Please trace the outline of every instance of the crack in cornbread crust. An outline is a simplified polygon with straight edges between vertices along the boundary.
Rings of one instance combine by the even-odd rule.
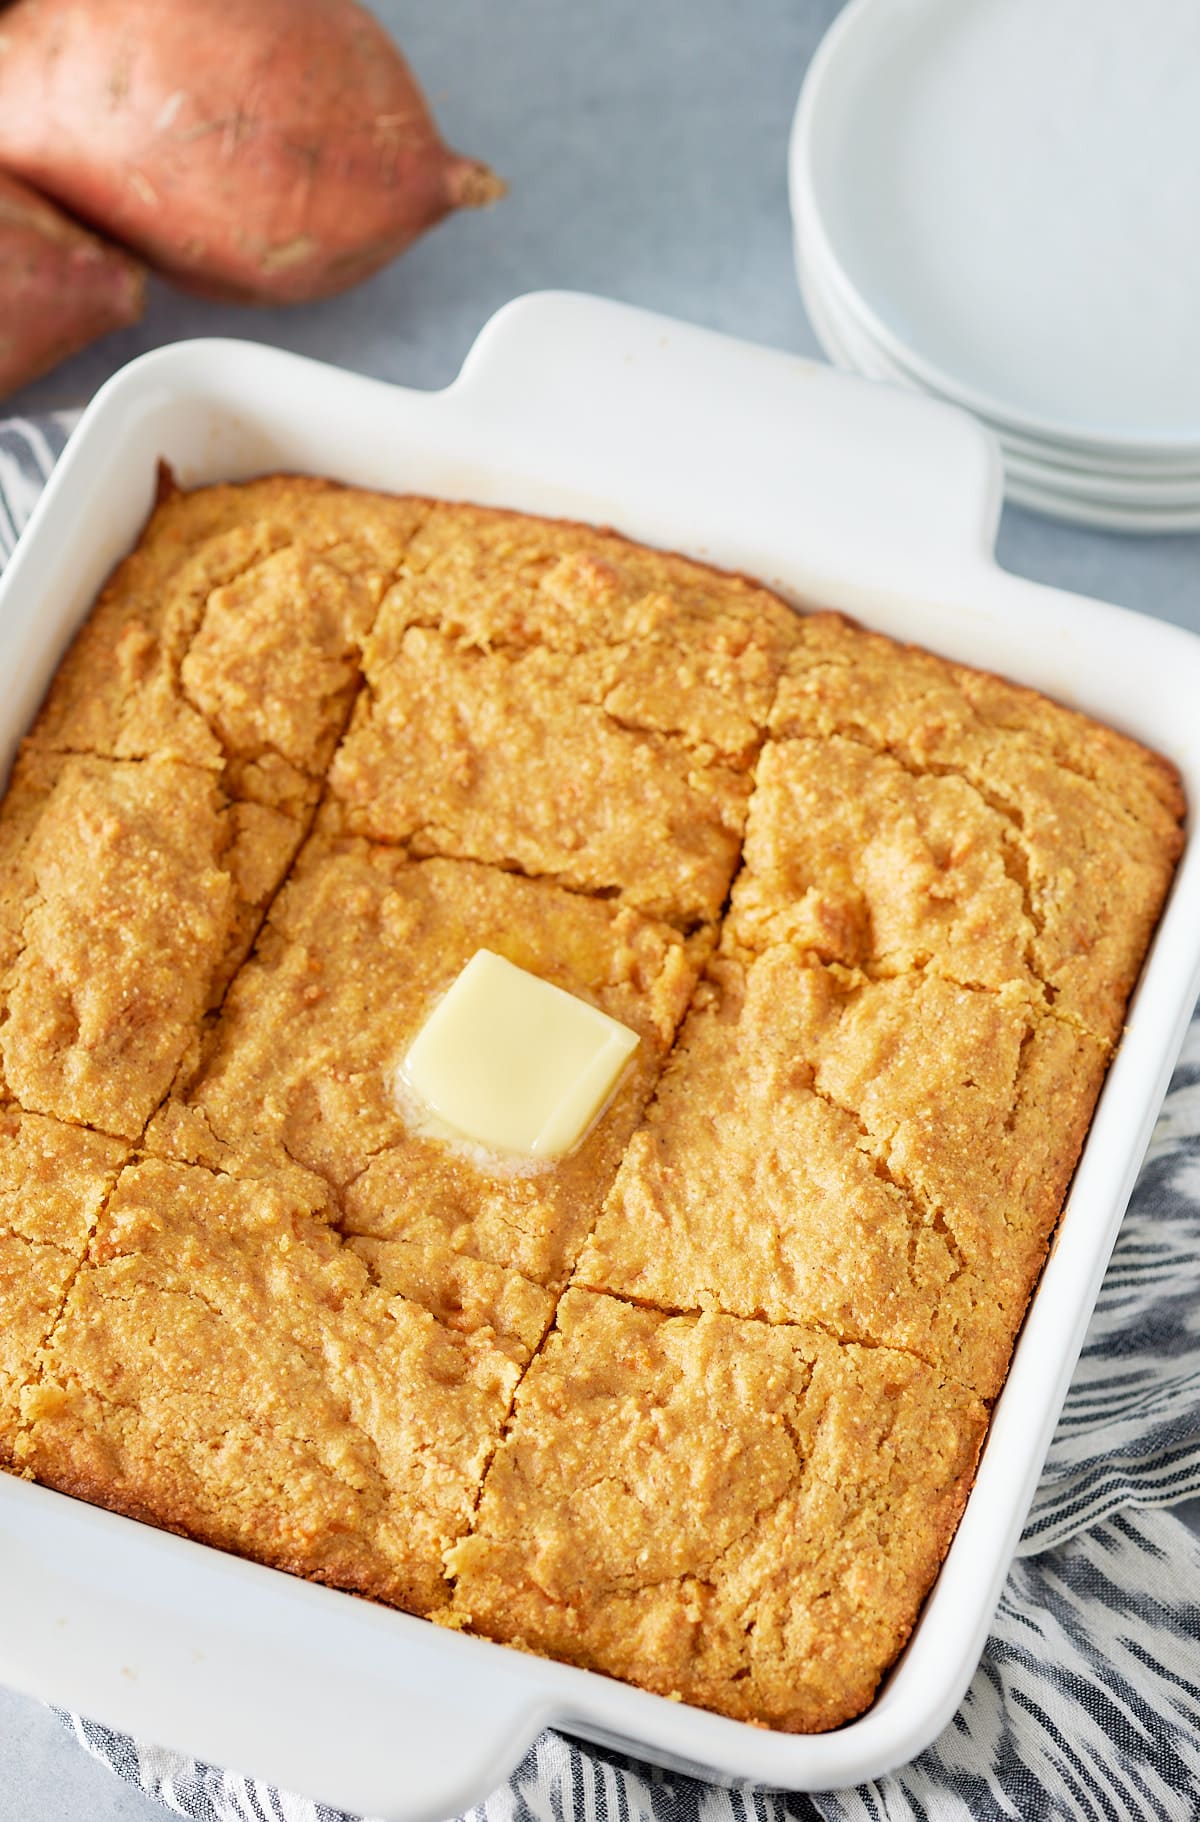
[[[316,484],[278,479],[167,501],[145,542],[64,665],[29,745],[45,754],[78,749],[150,763],[165,752],[211,772],[231,800],[278,808],[301,794],[306,813],[323,775],[329,782],[312,854],[330,845],[351,851],[347,830],[361,810],[355,791],[376,792],[380,753],[390,766],[389,742],[408,739],[403,718],[429,700],[414,684],[419,668],[465,692],[470,678],[478,699],[475,735],[445,741],[427,756],[430,773],[450,760],[459,796],[425,817],[428,779],[405,785],[411,804],[375,837],[381,867],[411,872],[448,863],[414,860],[413,849],[442,843],[458,857],[458,867],[528,886],[553,893],[552,873],[581,907],[592,897],[610,914],[632,915],[620,899],[652,909],[684,931],[718,920],[723,926],[720,950],[675,1048],[672,1069],[690,1067],[692,1030],[738,971],[788,981],[804,970],[805,1016],[788,1092],[808,1089],[817,1125],[840,1127],[851,1164],[857,1155],[869,1195],[884,1199],[909,1281],[924,1258],[940,1258],[951,1294],[970,1276],[988,1209],[956,1205],[940,1189],[939,1162],[899,1091],[895,1047],[878,1085],[855,1076],[854,1058],[873,1053],[862,1041],[865,1027],[886,1050],[896,1004],[915,995],[933,1004],[948,995],[963,1017],[998,1021],[1006,1033],[1001,1125],[1013,1140],[1029,1110],[1039,1048],[1050,1041],[1078,1046],[1099,1079],[1110,1044],[1085,1032],[1091,987],[1121,957],[1095,913],[1096,872],[1071,886],[1084,916],[1062,918],[1060,906],[1042,904],[1044,862],[1053,844],[1040,841],[1039,805],[1027,840],[1027,806],[991,792],[980,770],[989,740],[1048,779],[1075,778],[1063,802],[1085,802],[1123,832],[1119,853],[1131,844],[1138,918],[1164,890],[1179,839],[1173,819],[1180,803],[1166,767],[1140,749],[1018,689],[873,638],[830,615],[800,620],[755,584],[629,544],[611,533],[420,501],[389,502]],[[453,1523],[427,1535],[442,1549],[467,1529],[475,1512],[486,1530],[489,1488],[503,1479],[509,1446],[523,1446],[521,1402],[511,1416],[517,1385],[538,1386],[559,1332],[548,1326],[556,1301],[564,1320],[583,1290],[557,1294],[578,1240],[560,1251],[561,1266],[546,1286],[508,1276],[482,1285],[470,1273],[508,1269],[460,1252],[461,1282],[446,1284],[446,1259],[379,1229],[378,1210],[360,1232],[341,1204],[369,1190],[389,1147],[363,1146],[349,1173],[343,1160],[333,1169],[272,1114],[263,1133],[244,1121],[234,1144],[205,1104],[208,1065],[224,1041],[224,1016],[209,1014],[179,1072],[172,1102],[155,1121],[147,1144],[183,1154],[182,1159],[144,1158],[121,1177],[121,1196],[137,1181],[136,1209],[124,1228],[131,1250],[120,1270],[138,1276],[165,1234],[178,1278],[199,1258],[184,1237],[191,1183],[208,1179],[225,1204],[251,1210],[272,1203],[324,1232],[301,1257],[332,1248],[338,1271],[355,1272],[370,1298],[408,1310],[407,1320],[459,1347],[472,1343],[501,1377],[463,1474]],[[883,904],[867,880],[828,881],[827,904],[805,887],[794,903],[796,855],[754,856],[770,832],[763,806],[771,789],[787,796],[795,752],[815,737],[831,751],[856,742],[877,770],[859,795],[880,807],[897,788],[911,792],[906,814],[911,850],[955,847],[938,820],[938,805],[969,806],[979,841],[1001,829],[999,854],[977,852],[983,870],[971,873],[971,852],[952,856],[954,877],[978,887],[976,913],[959,918],[953,961],[923,944],[917,875],[928,857],[910,852],[903,866],[911,889],[907,908]],[[62,1317],[43,1347],[44,1383],[27,1387],[25,1444],[34,1456],[56,1422],[76,1480],[73,1491],[220,1542],[211,1514],[192,1523],[183,1497],[165,1515],[154,1510],[152,1452],[134,1448],[118,1474],[105,1466],[105,1447],[129,1439],[107,1431],[132,1405],[112,1400],[109,1378],[126,1364],[105,1358],[89,1318],[112,1260],[101,1256],[108,1232],[105,1209],[95,1236],[97,1247],[66,1296]],[[754,1352],[781,1345],[765,1337],[805,1333],[805,1347],[842,1366],[874,1358],[872,1371],[939,1389],[926,1400],[933,1422],[963,1436],[948,1412],[975,1411],[979,1401],[949,1366],[987,1386],[994,1358],[1002,1363],[1024,1304],[1018,1285],[1007,1298],[1008,1341],[990,1338],[971,1360],[956,1358],[942,1336],[918,1335],[908,1352],[889,1340],[887,1297],[864,1309],[861,1343],[854,1328],[821,1319],[777,1292],[754,1290],[748,1315],[675,1316],[676,1305],[691,1293],[674,1254],[662,1261],[661,1308],[634,1309],[635,1289],[594,1299],[665,1325],[680,1320],[707,1334],[713,1322]],[[558,688],[617,759],[607,773],[616,814],[634,828],[620,787],[641,780],[636,754],[668,755],[679,806],[716,804],[707,852],[672,870],[651,847],[631,854],[632,872],[620,872],[620,846],[603,820],[576,828],[557,802],[572,779],[561,763],[573,750],[546,712]],[[514,717],[532,705],[542,718],[533,791],[546,798],[557,854],[530,840],[523,801],[514,800],[514,823],[522,843],[499,838],[488,866],[475,867],[470,842],[472,768],[480,763],[479,725],[517,757],[494,706],[504,694]],[[720,1624],[691,1654],[708,1668],[677,1680],[690,1699],[782,1726],[830,1726],[865,1704],[886,1658],[870,1669],[869,1651],[832,1703],[814,1687],[797,1707],[773,1707],[782,1684],[795,1675],[783,1652],[778,1673],[725,1657]],[[394,1560],[324,1562],[310,1540],[290,1558],[272,1537],[266,1512],[239,1532],[229,1546],[369,1592],[393,1587],[378,1596],[412,1606],[431,1599],[436,1617],[462,1624],[466,1607],[439,1578],[430,1544],[407,1594]],[[300,592],[312,662],[293,670],[270,613],[258,614],[260,589],[283,598]],[[253,961],[239,973],[227,1004],[236,1005],[241,987],[275,968],[296,938],[265,927]],[[327,770],[331,726],[345,719],[347,665],[357,673],[359,650],[364,683],[345,743]],[[899,726],[887,721],[886,656],[889,652],[904,675],[910,702]],[[659,1688],[671,1656],[674,1621],[668,1615],[662,1659],[612,1670]],[[895,1651],[919,1604],[923,1571],[906,1582],[907,1620],[897,1606],[894,1632],[870,1650]],[[915,1544],[931,1552],[930,1578],[949,1537],[961,1498],[947,1492],[948,1526],[940,1536],[927,1522]],[[1046,1224],[1039,1239],[1020,1234],[1017,1280],[1027,1264],[1030,1282],[1058,1208],[1040,1210]],[[785,1638],[768,1599],[761,1615],[744,1606],[745,1638]],[[989,947],[978,939],[990,905],[1016,921],[1005,939]],[[1002,1250],[1013,1243],[1007,1195],[992,1214],[993,1243]],[[712,1305],[733,1302],[710,1260],[700,1275]],[[1089,1076],[1067,1110],[1081,1137],[1088,1113]],[[134,1300],[186,1298],[186,1290],[143,1282]],[[349,1449],[366,1448],[343,1402],[336,1416]],[[631,1174],[639,1145],[658,1120],[654,1105],[625,1156]],[[281,1482],[273,1504],[289,1522],[304,1522]],[[186,575],[177,569],[191,560],[190,542],[214,543]],[[309,1340],[296,1354],[320,1376],[317,1348]],[[826,856],[842,841],[834,817],[826,822]],[[310,524],[323,515],[336,517],[338,529],[313,535]],[[1112,1006],[1102,1005],[1092,1022],[1101,1034],[1112,1024]],[[317,1073],[332,1053],[318,1045],[306,1058]],[[603,1640],[577,1642],[571,1649],[586,1662]],[[156,528],[179,548],[153,555]],[[148,1185],[156,1183],[159,1208],[147,1226]],[[215,1321],[226,1306],[209,1296],[203,1321]],[[744,862],[731,910],[727,892],[739,858]],[[5,850],[7,807],[0,819],[0,874]],[[291,884],[302,885],[306,860],[289,869]],[[719,1119],[723,1095],[718,1081],[709,1113]],[[836,672],[843,697],[840,708],[829,693]],[[540,1522],[561,1529],[560,1516],[547,1509]],[[152,1462],[139,1484],[130,1464]],[[655,1651],[657,1621],[641,1634]],[[918,1357],[918,1346],[939,1364],[935,1372]],[[831,1633],[826,1662],[833,1663],[839,1647]],[[497,1301],[506,1305],[499,1324],[489,1313]],[[1126,785],[1135,807],[1128,811],[1119,800]],[[1060,952],[1045,954],[1048,927]],[[583,1275],[596,1249],[589,1246],[579,1265]],[[875,940],[890,918],[893,940]],[[307,1483],[301,1474],[295,1486],[302,1504]],[[510,1437],[487,1469],[503,1433]],[[886,1423],[878,1434],[885,1449],[890,1431]],[[369,525],[352,525],[361,508]],[[385,1184],[382,1209],[394,1198]],[[748,801],[749,833],[741,832]],[[202,1091],[189,1101],[193,1079]]]
[[[518,1389],[515,1418],[487,1478],[474,1533],[448,1553],[457,1584],[450,1619],[493,1637],[634,1680],[661,1693],[770,1725],[807,1730],[835,1726],[867,1705],[881,1672],[905,1641],[963,1505],[988,1418],[982,1402],[905,1356],[838,1345],[811,1329],[750,1323],[719,1315],[680,1318],[572,1289],[561,1302],[555,1331]]]
[[[1128,739],[1027,690],[853,627],[837,615],[810,617],[785,667],[770,718],[772,742],[803,737],[854,741],[923,781],[951,773],[1009,825],[1002,852],[1027,921],[1026,966],[1052,1008],[1112,1044],[1120,1034],[1121,1022],[1182,845],[1183,796],[1177,776],[1167,762]],[[1071,864],[1052,863],[1066,845]]]
[[[371,680],[386,674],[414,626],[441,633],[457,651],[526,653],[536,648],[590,659],[607,678],[612,713],[647,731],[678,734],[700,748],[713,748],[729,759],[749,758],[761,743],[783,658],[794,640],[794,613],[756,582],[667,553],[648,550],[612,532],[566,522],[540,520],[484,508],[456,505],[434,511],[408,546],[403,575],[389,592],[366,647],[366,670]],[[664,666],[674,687],[663,694]]]
[[[137,549],[119,566],[57,672],[30,739],[37,747],[117,758],[168,757],[221,772],[228,794],[294,812],[323,777],[359,684],[361,646],[428,503],[366,494],[299,477],[277,478],[180,494],[170,483]],[[260,585],[252,595],[245,585],[256,576]]]
[[[589,893],[617,895],[648,914],[692,928],[719,916],[737,860],[751,783],[745,771],[697,752],[673,736],[622,724],[596,699],[583,661],[538,646],[522,654],[458,652],[440,635],[414,628],[407,636],[402,659],[368,687],[331,774],[330,787],[351,829],[372,839],[405,844],[416,855],[448,854],[509,867]]]

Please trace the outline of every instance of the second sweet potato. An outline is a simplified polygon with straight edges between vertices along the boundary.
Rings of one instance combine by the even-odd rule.
[[[117,249],[106,245],[21,183],[0,173],[0,396],[17,389],[106,332],[135,322],[142,313],[144,293],[143,268]]]

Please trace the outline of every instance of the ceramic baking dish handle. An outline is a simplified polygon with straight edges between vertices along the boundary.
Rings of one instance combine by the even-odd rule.
[[[375,1606],[79,1504],[26,1482],[7,1482],[0,1566],[0,1682],[130,1732],[147,1745],[174,1748],[389,1822],[439,1822],[480,1802],[510,1774],[551,1714],[539,1682],[541,1663]]]
[[[1002,500],[1002,467],[994,438],[966,413],[921,396],[847,376],[817,362],[779,354],[611,301],[564,293],[538,293],[513,301],[486,324],[444,401],[461,405],[477,438],[488,419],[501,429],[510,462],[524,469],[549,445],[562,444],[564,419],[574,428],[571,455],[560,479],[584,493],[578,516],[605,518],[605,500],[624,496],[619,522],[632,534],[697,551],[696,500],[725,495],[746,569],[770,579],[771,553],[785,543],[793,572],[799,545],[816,579],[845,573],[847,548],[855,550],[858,577],[907,592],[958,571],[989,567]],[[644,527],[629,520],[628,475],[631,463],[643,464],[652,449],[657,482]],[[717,530],[728,562],[729,524]]]

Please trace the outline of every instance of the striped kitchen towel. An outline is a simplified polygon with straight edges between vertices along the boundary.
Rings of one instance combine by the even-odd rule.
[[[1200,1493],[1200,1022],[1190,1030],[1108,1272],[1084,1350],[980,1668],[957,1715],[934,1744],[905,1769],[869,1785],[807,1797],[718,1789],[547,1732],[501,1789],[470,1815],[470,1822],[865,1822],[966,1822],[973,1818],[1183,1822],[1200,1816],[1200,1537],[1167,1508]],[[64,1714],[83,1747],[175,1813],[211,1822],[349,1822],[329,1808]],[[69,419],[0,424],[0,561],[12,544],[67,436]]]
[[[32,420],[0,420],[0,567],[11,552],[20,531],[30,515],[47,478],[79,416],[78,412],[61,412]]]

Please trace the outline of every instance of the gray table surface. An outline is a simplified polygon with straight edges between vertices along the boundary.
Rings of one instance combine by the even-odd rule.
[[[376,0],[375,7],[407,50],[451,143],[494,164],[512,185],[510,198],[488,214],[460,216],[435,231],[386,272],[348,296],[292,311],[250,311],[214,305],[155,286],[144,323],[88,350],[0,408],[33,411],[83,402],[116,367],[149,347],[192,335],[233,335],[281,345],[408,385],[437,387],[451,380],[480,325],[507,299],[524,291],[559,286],[608,294],[788,350],[819,354],[793,282],[785,169],[787,131],[803,71],[839,0],[761,0],[737,10],[726,0],[610,0],[601,8],[550,0],[445,0],[423,8],[408,0]],[[1136,538],[1068,528],[1010,508],[1002,521],[998,554],[1008,569],[1200,629],[1200,536]],[[150,1822],[164,1810],[86,1758],[41,1705],[0,1690],[0,1822]]]

